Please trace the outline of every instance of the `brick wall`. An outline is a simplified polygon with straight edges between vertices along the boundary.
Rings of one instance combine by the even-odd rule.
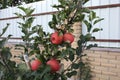
[[[92,73],[91,72],[92,76],[92,80],[120,80],[120,49],[114,48],[92,48],[91,50],[87,50],[83,53],[85,53],[88,55],[84,58],[87,58],[90,64]],[[77,45],[77,40],[78,40],[81,33],[81,24],[79,23],[74,23],[76,24],[72,26],[75,26],[73,27],[75,31],[74,30],[75,39],[74,43],[71,45],[74,47],[78,46]]]
[[[104,47],[103,49],[105,50],[99,49],[101,50],[92,49],[94,50],[88,50],[84,52],[87,54],[88,61],[90,62],[92,72],[92,76],[93,76],[92,80],[120,80],[120,53],[119,51],[117,52],[116,53],[117,49],[114,51],[109,51],[112,50],[107,48],[106,51]]]
[[[80,34],[81,35],[82,30],[82,26],[80,22],[75,22],[77,23],[74,23],[73,27],[74,31],[73,34],[75,37],[75,39],[73,43],[72,42],[72,47],[76,48],[77,46],[77,42],[79,39]]]

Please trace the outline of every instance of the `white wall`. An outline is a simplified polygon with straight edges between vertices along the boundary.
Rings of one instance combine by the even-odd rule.
[[[89,2],[86,2],[88,3],[84,6],[97,6],[102,5],[115,4],[119,4],[120,2],[120,0],[89,0]]]
[[[98,33],[93,34],[95,35],[97,39],[115,39],[119,40],[118,39],[120,40],[120,7],[116,7],[112,8],[107,8],[97,9],[93,9],[93,11],[95,11],[99,17],[103,18],[105,19],[98,24],[93,27],[96,27],[103,28],[103,31],[102,31]],[[91,0],[84,6],[90,6],[88,7],[93,6],[107,5],[109,4],[120,4],[120,0]],[[95,42],[99,45],[97,46],[110,47],[120,47],[120,42],[113,42],[115,43],[109,42]],[[83,32],[85,32],[84,30],[83,28]]]
[[[120,7],[116,7],[112,8],[107,8],[97,9],[93,9],[97,14],[99,17],[104,18],[104,20],[98,24],[93,27],[98,27],[103,28],[103,31],[93,34],[95,35],[97,39],[119,39],[120,41]],[[35,8],[34,14],[36,13],[40,13],[56,11],[57,10],[51,7],[54,4],[58,4],[58,0],[43,0],[45,1],[37,2],[29,4],[25,5],[27,4],[21,5],[25,7],[32,6],[30,7]],[[4,20],[0,20],[0,31],[1,33],[1,29],[8,23],[10,23],[9,29],[7,31],[4,36],[7,36],[8,34],[12,34],[14,38],[15,37],[21,37],[22,34],[21,33],[19,27],[18,29],[18,25],[17,22],[21,20],[17,18],[17,19]],[[45,15],[41,16],[35,16],[36,18],[33,24],[34,25],[38,24],[42,25],[44,30],[48,32],[49,32],[53,31],[49,28],[48,23],[51,20],[52,16],[50,15]],[[97,6],[101,5],[116,4],[120,4],[120,0],[91,0],[84,6]],[[0,11],[0,19],[2,18],[15,17],[14,13],[17,12],[23,13],[18,9],[16,8],[18,7],[9,7],[9,8],[1,10]],[[120,43],[116,42],[117,43],[105,42],[95,42],[99,45],[97,46],[112,47],[120,47]],[[84,26],[83,24],[83,32],[85,32]],[[17,40],[18,42],[21,40]],[[14,41],[16,41],[15,39]]]
[[[45,1],[41,1],[28,4],[23,4],[22,6],[26,7],[30,7],[35,8],[35,12],[34,10],[33,14],[42,13],[56,11],[56,9],[52,7],[52,5],[57,4],[58,4],[58,1],[56,0],[43,0]],[[1,32],[3,27],[5,27],[7,23],[10,23],[10,25],[7,31],[3,36],[4,37],[5,37],[10,34],[14,35],[11,37],[16,37],[20,38],[22,34],[19,28],[18,27],[17,21],[18,22],[22,20],[18,18],[15,19],[4,20],[0,20],[0,32]],[[52,15],[43,15],[41,16],[35,16],[36,19],[35,20],[33,23],[33,25],[34,25],[38,24],[43,26],[44,31],[49,32],[53,31],[49,28],[48,23],[52,18]],[[3,18],[15,17],[17,16],[13,13],[20,12],[18,13],[23,13],[21,10],[16,7],[11,7],[4,9],[0,10],[0,19]],[[10,40],[13,41],[17,41],[15,40]],[[17,40],[18,43],[20,40]]]

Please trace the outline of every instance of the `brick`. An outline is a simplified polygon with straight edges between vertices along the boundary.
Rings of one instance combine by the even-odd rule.
[[[120,80],[120,77],[112,76],[111,75],[109,80]]]
[[[84,53],[89,54],[93,54],[95,52],[92,50],[85,50]]]
[[[120,60],[120,56],[117,56],[117,60]],[[120,53],[119,52],[119,54],[120,54]]]
[[[74,38],[78,38],[79,40],[80,34],[74,33],[72,34],[76,37]]]
[[[95,58],[95,62],[106,63],[108,63],[109,60],[108,59],[100,58]]]
[[[109,68],[109,71],[112,72],[120,73],[120,69],[116,68]]]
[[[92,77],[91,80],[100,80],[100,78],[98,77]]]
[[[101,51],[87,50],[88,51],[84,51],[87,53],[88,57],[88,59],[91,59],[90,64],[91,67],[92,65],[91,71],[92,69],[92,73],[93,75],[98,74],[95,76],[93,76],[93,79],[96,80],[120,80],[120,74],[119,76],[120,72],[120,60],[119,62],[120,58],[120,55],[119,57],[120,53],[114,52],[107,52]]]
[[[100,66],[100,63],[96,62],[90,62],[90,65],[99,66]]]
[[[101,66],[107,67],[111,67],[115,68],[116,66],[116,64],[108,63],[101,63]]]
[[[116,60],[109,60],[109,63],[118,64],[120,64],[120,61]]]
[[[88,56],[85,56],[81,58],[83,59],[81,60],[86,61],[88,58]]]
[[[118,76],[120,79],[120,72],[118,72],[117,74],[117,78]]]
[[[109,80],[107,79],[99,78],[101,79],[99,80]]]
[[[110,59],[116,59],[116,58],[115,54],[114,56],[108,55],[103,55],[105,54],[101,55],[101,58]]]
[[[81,27],[78,25],[79,26],[75,26],[71,29],[74,29],[74,31],[78,30],[79,28],[81,31]],[[79,33],[80,33],[80,32],[79,31]]]
[[[95,77],[96,73],[94,72],[92,72],[90,73],[92,77]]]
[[[81,28],[76,29],[73,33],[74,34],[80,34],[81,30]]]
[[[94,57],[86,56],[82,57],[83,60],[86,60],[87,58],[87,61],[95,61]]]
[[[103,71],[109,71],[109,68],[107,67],[99,66],[95,66],[95,69]]]
[[[82,26],[83,25],[79,22],[77,22],[73,24],[74,27],[72,28],[78,28],[78,26]]]
[[[102,74],[105,75],[113,76],[117,76],[117,73],[115,72],[106,71],[102,71]]]
[[[92,65],[91,66],[90,64],[90,68],[93,69],[96,67]]]
[[[88,57],[88,61],[95,61],[94,57]]]
[[[120,64],[117,64],[117,69],[120,69]]]
[[[101,74],[101,70],[96,69],[92,69],[90,70],[94,73]]]
[[[101,55],[100,54],[90,53],[86,55],[90,57],[100,58]]]
[[[99,77],[100,79],[101,80],[109,80],[109,75],[97,74],[96,73],[96,77]]]
[[[108,52],[100,51],[95,51],[96,54],[107,55],[108,55]]]
[[[109,52],[109,55],[114,56],[120,56],[120,53],[116,52]]]

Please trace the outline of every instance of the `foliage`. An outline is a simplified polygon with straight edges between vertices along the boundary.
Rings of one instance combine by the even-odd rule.
[[[8,35],[7,37],[1,40],[0,41],[0,80],[10,80],[15,79],[15,76],[12,76],[15,75],[16,73],[16,69],[15,62],[10,60],[12,56],[10,50],[11,49],[7,47],[3,47],[5,46],[5,44],[11,36],[12,35]],[[7,26],[4,28],[3,29],[2,33],[0,33],[0,37],[4,36],[3,35],[6,31],[9,25],[8,23]],[[12,75],[10,74],[14,74]]]
[[[21,5],[24,1],[27,5],[27,3],[30,3],[38,1],[43,1],[41,0],[0,0],[0,9],[7,8],[8,7]]]
[[[91,75],[90,74],[90,68],[89,64],[88,64],[83,61],[82,62],[82,57],[87,56],[84,54],[82,54],[86,48],[87,50],[95,45],[87,45],[87,42],[91,40],[91,39],[95,39],[95,38],[92,34],[101,30],[102,29],[96,28],[93,27],[93,26],[102,20],[104,20],[95,15],[97,14],[87,8],[83,8],[82,6],[89,0],[58,0],[60,4],[59,5],[55,5],[52,7],[57,8],[58,12],[57,13],[52,15],[52,20],[48,23],[50,27],[50,28],[59,33],[59,35],[63,35],[66,33],[72,33],[74,32],[73,27],[72,29],[74,23],[79,22],[84,22],[87,28],[87,32],[84,36],[82,33],[77,43],[78,44],[77,48],[73,48],[70,43],[66,42],[63,41],[61,44],[53,44],[50,39],[51,37],[51,33],[46,33],[43,29],[41,25],[37,25],[33,26],[32,24],[35,18],[32,16],[30,15],[33,13],[34,9],[31,9],[31,7],[26,8],[22,7],[17,7],[20,9],[27,15],[24,16],[23,14],[19,13],[15,13],[17,16],[23,20],[22,22],[18,22],[20,28],[23,34],[22,38],[25,43],[26,44],[21,44],[16,46],[20,46],[24,48],[24,52],[23,56],[25,55],[29,56],[26,58],[30,58],[33,54],[35,57],[33,58],[37,59],[36,58],[40,60],[42,64],[43,65],[40,65],[38,70],[34,71],[31,70],[30,65],[30,61],[24,57],[24,59],[22,59],[25,63],[21,64],[19,64],[16,68],[15,64],[12,65],[14,70],[12,70],[15,74],[16,70],[18,73],[12,76],[5,76],[3,77],[7,78],[2,80],[13,80],[14,77],[14,80],[28,80],[26,79],[33,80],[67,80],[67,78],[71,78],[71,77],[79,74],[80,75],[80,79],[78,80],[90,80]],[[51,72],[51,70],[50,66],[46,64],[50,59],[54,59],[58,60],[60,64],[64,64],[62,60],[71,62],[70,63],[67,68],[62,69],[59,71],[55,72]],[[4,74],[6,75],[11,73],[9,72],[8,72]],[[88,18],[89,19],[84,18],[86,17],[86,13]],[[25,64],[26,64],[29,66],[25,66]],[[9,59],[6,60],[9,61]],[[6,67],[5,70],[7,70]]]

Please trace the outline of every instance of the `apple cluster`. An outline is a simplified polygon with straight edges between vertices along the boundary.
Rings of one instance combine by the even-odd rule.
[[[70,33],[65,33],[60,35],[59,32],[55,31],[57,32],[52,33],[50,37],[50,40],[52,44],[57,44],[57,45],[62,43],[63,42],[67,42],[71,44],[74,40],[74,36]],[[47,65],[49,65],[51,69],[51,72],[54,72],[59,71],[60,67],[60,63],[55,59],[51,59],[47,61],[46,64]],[[35,71],[39,69],[40,65],[42,65],[42,62],[39,60],[37,59],[32,61],[30,67],[31,65],[31,70]]]
[[[58,44],[56,45],[63,43],[61,42],[65,42],[72,43],[74,40],[74,36],[70,33],[66,33],[59,35],[59,33],[57,32],[55,32],[51,34],[50,40],[52,44]]]
[[[54,72],[59,71],[60,67],[60,66],[59,62],[55,59],[52,59],[48,60],[46,64],[50,66],[51,70],[51,72]],[[37,59],[35,61],[34,59],[31,63],[31,70],[34,71],[38,70],[40,66],[41,65],[42,65],[41,61]]]

